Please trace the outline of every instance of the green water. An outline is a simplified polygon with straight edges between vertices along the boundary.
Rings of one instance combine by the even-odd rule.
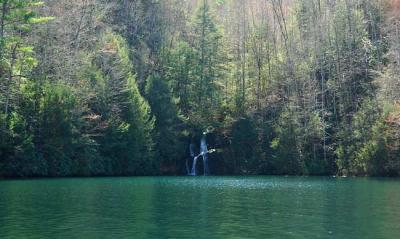
[[[400,238],[400,180],[395,179],[298,177],[145,177],[135,178],[59,179],[0,181],[0,238],[182,238],[351,238]]]

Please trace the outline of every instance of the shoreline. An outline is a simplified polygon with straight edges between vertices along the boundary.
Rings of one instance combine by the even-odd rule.
[[[11,181],[38,180],[55,179],[53,180],[62,179],[95,179],[116,178],[114,179],[121,178],[194,178],[217,178],[215,177],[224,178],[235,177],[248,178],[267,177],[290,178],[325,178],[342,179],[359,178],[382,179],[400,179],[400,176],[370,176],[366,175],[362,176],[348,176],[326,175],[210,175],[206,176],[198,175],[200,176],[180,175],[120,175],[120,176],[117,175],[113,176],[71,176],[37,177],[0,177],[0,181]]]

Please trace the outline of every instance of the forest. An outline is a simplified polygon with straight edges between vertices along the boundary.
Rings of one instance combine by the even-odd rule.
[[[88,0],[0,0],[0,177],[121,176],[148,175],[186,175],[185,162],[190,159],[189,144],[199,143],[202,132],[207,131],[208,146],[216,151],[209,156],[211,175],[328,175],[351,176],[400,176],[400,0]]]

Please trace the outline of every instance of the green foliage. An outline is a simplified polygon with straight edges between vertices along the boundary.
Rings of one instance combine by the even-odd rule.
[[[100,140],[101,149],[101,155],[108,158],[111,164],[112,172],[125,175],[154,173],[157,165],[153,156],[153,144],[152,133],[154,126],[154,121],[150,113],[150,108],[146,100],[141,96],[132,72],[131,64],[129,59],[128,50],[123,39],[119,36],[111,33],[106,33],[98,50],[93,59],[94,66],[98,68],[101,75],[102,75],[100,84],[102,92],[97,102],[93,102],[94,105],[98,104],[93,110],[100,115],[106,126],[104,133]]]
[[[74,122],[78,115],[74,112],[77,101],[73,93],[66,86],[46,85],[43,89],[43,96],[40,102],[39,110],[40,120],[40,140],[37,145],[40,149],[40,154],[42,158],[46,160],[48,167],[48,172],[50,176],[66,176],[72,174],[72,157],[75,147],[75,136],[76,126]]]
[[[2,150],[2,166],[0,170],[0,174],[7,176],[12,176],[15,174],[18,176],[24,176],[34,174],[40,175],[43,166],[41,162],[35,161],[35,153],[33,145],[33,139],[30,133],[26,122],[21,115],[14,111],[10,116],[7,123],[9,128],[5,130],[7,133],[6,138],[2,138],[2,142],[1,146]]]
[[[383,169],[387,155],[386,139],[385,130],[386,126],[384,120],[384,116],[379,117],[381,111],[375,100],[366,100],[353,118],[351,129],[343,129],[341,133],[339,133],[341,139],[344,139],[336,150],[338,167],[340,173],[345,175],[349,174],[354,175],[380,175],[385,174]]]
[[[231,127],[231,143],[230,147],[232,159],[234,166],[234,172],[238,174],[257,174],[260,166],[261,158],[259,146],[254,143],[258,141],[258,134],[255,128],[254,122],[249,118],[242,118],[235,121]]]
[[[159,154],[161,169],[164,173],[172,174],[179,171],[179,169],[182,165],[183,159],[186,155],[184,155],[186,151],[185,146],[182,141],[181,136],[182,125],[183,123],[180,117],[176,99],[172,95],[172,91],[168,83],[168,79],[162,77],[156,73],[147,78],[146,95],[156,120],[156,147]]]
[[[376,175],[395,176],[400,174],[399,147],[399,127],[398,92],[398,14],[389,14],[379,1],[258,1],[190,1],[184,4],[180,1],[113,1],[96,0],[83,4],[78,1],[49,2],[44,12],[44,2],[32,0],[0,0],[0,161],[0,176],[140,175],[181,173],[188,155],[189,141],[198,141],[203,131],[212,128],[208,140],[210,148],[217,148],[217,152],[209,155],[212,172],[241,174],[340,175]],[[57,18],[42,15],[38,12],[55,14]]]
[[[304,159],[301,154],[299,142],[299,138],[301,133],[298,120],[297,120],[289,109],[288,109],[282,113],[275,127],[276,138],[272,141],[271,146],[274,151],[272,161],[273,173],[280,174],[301,175],[306,173],[306,171],[304,163]]]
[[[182,112],[187,115],[191,112],[196,109],[196,103],[198,91],[194,86],[194,82],[196,78],[195,73],[193,70],[197,65],[196,61],[195,52],[186,41],[180,41],[171,49],[164,49],[160,57],[162,60],[163,71],[165,76],[169,79],[174,96],[179,99],[178,105]]]
[[[223,63],[224,65],[224,59],[222,55],[222,35],[216,23],[207,1],[204,1],[197,10],[192,23],[194,48],[194,64],[192,68],[194,78],[193,81],[193,86],[196,90],[195,100],[192,105],[196,108],[196,114],[200,114],[201,118],[205,119],[206,123],[210,123],[212,114],[217,110],[221,103],[219,84],[224,72]]]

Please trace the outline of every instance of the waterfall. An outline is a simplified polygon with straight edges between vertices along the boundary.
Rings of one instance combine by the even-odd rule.
[[[209,151],[208,150],[207,148],[206,135],[208,133],[204,132],[200,142],[200,154],[196,156],[195,157],[194,149],[194,145],[192,144],[190,144],[190,156],[194,158],[193,159],[192,169],[189,175],[196,176],[196,171],[197,159],[201,156],[202,156],[203,162],[203,174],[206,175],[204,176],[209,175],[208,158],[208,153],[213,152],[213,150]]]
[[[208,161],[208,151],[206,141],[206,134],[204,134],[201,140],[200,147],[200,155],[202,156],[203,160],[203,171],[204,175],[208,175],[209,174]]]
[[[189,149],[190,153],[190,157],[193,158],[195,157],[195,145],[192,143],[190,143]],[[193,175],[191,174],[196,172],[193,170],[193,166],[192,165],[192,170],[189,169],[189,162],[190,161],[186,160],[186,170],[188,175]],[[192,160],[194,161],[196,160]],[[194,166],[194,162],[193,163]]]
[[[198,156],[195,156],[193,160],[192,170],[190,174],[190,175],[195,176],[196,176],[196,167]]]

